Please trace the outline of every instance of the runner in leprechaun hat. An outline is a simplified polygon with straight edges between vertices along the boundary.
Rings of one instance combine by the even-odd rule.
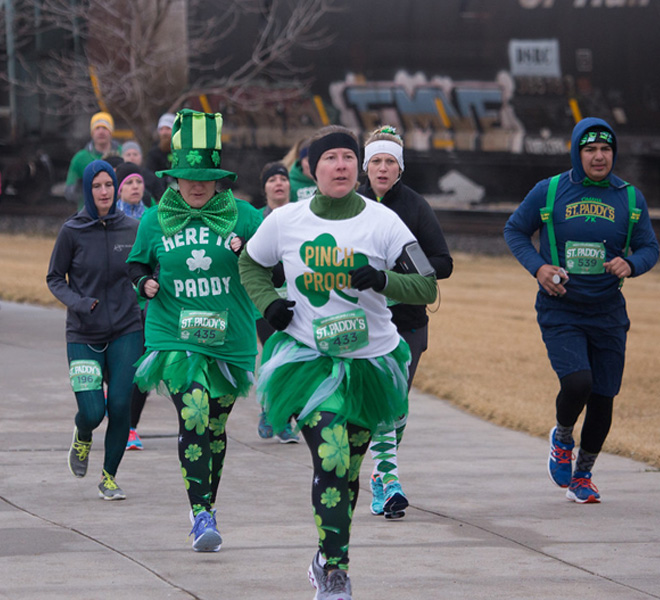
[[[231,249],[232,238],[251,239],[262,219],[260,212],[244,201],[235,199],[230,189],[222,189],[217,183],[223,179],[235,179],[237,175],[221,168],[221,144],[222,116],[185,109],[177,113],[172,132],[172,169],[156,173],[176,178],[177,185],[166,190],[157,208],[146,212],[141,220],[136,241],[128,260],[132,279],[142,296],[149,299],[145,328],[146,352],[137,364],[136,381],[143,391],[164,385],[176,408],[179,422],[178,442],[180,465],[191,507],[193,547],[196,551],[218,551],[222,541],[217,528],[215,502],[222,472],[227,440],[225,426],[236,398],[247,394],[253,379],[254,363],[257,350],[253,306],[239,279],[237,254]]]

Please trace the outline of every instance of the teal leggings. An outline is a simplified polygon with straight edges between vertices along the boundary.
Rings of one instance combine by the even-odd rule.
[[[107,411],[108,421],[104,444],[105,450],[103,469],[111,475],[115,476],[124,453],[129,431],[131,393],[135,369],[134,365],[142,353],[142,331],[137,331],[122,336],[106,344],[94,345],[75,343],[67,343],[67,351],[69,363],[75,360],[92,360],[98,363],[104,379],[107,383],[107,401],[102,386],[97,389],[75,392],[78,409],[75,419],[79,439],[89,442],[92,438],[92,433],[101,423]]]

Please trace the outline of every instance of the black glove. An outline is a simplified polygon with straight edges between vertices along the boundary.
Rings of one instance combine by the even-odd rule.
[[[382,290],[385,286],[387,281],[385,273],[369,265],[365,265],[357,269],[349,271],[351,278],[351,287],[360,291],[372,288],[377,292]]]
[[[283,265],[280,261],[273,267],[271,280],[275,288],[279,288],[283,286],[285,282],[285,277]]]
[[[273,328],[280,331],[285,330],[293,318],[294,312],[290,309],[295,305],[295,301],[286,300],[281,298],[272,302],[267,308],[264,314],[264,317]]]

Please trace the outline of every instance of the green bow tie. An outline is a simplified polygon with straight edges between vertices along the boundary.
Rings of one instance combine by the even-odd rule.
[[[236,224],[238,216],[238,211],[235,199],[231,190],[226,190],[216,194],[201,208],[194,208],[186,203],[180,193],[172,188],[168,188],[162,197],[158,206],[158,220],[164,234],[168,237],[172,236],[182,229],[194,218],[199,218],[213,231],[219,236],[224,237],[231,233]]]
[[[608,180],[595,181],[585,176],[584,180],[582,181],[582,185],[585,186],[593,186],[602,187],[606,188],[610,186],[610,184]]]

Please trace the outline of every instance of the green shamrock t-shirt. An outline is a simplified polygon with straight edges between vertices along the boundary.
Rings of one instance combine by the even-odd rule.
[[[146,317],[145,332],[145,345],[149,351],[187,350],[215,357],[252,372],[257,351],[254,313],[255,309],[240,281],[238,270],[238,258],[230,247],[230,240],[237,235],[248,240],[254,235],[262,220],[261,213],[246,202],[237,199],[238,219],[234,230],[226,237],[220,237],[199,219],[192,219],[184,229],[170,237],[164,236],[158,221],[157,208],[146,212],[141,221],[136,240],[127,262],[147,263],[153,271],[158,266],[159,293],[149,301]]]
[[[370,289],[361,292],[351,287],[351,271],[368,264],[379,270],[392,269],[406,244],[416,240],[411,232],[393,211],[375,202],[367,201],[364,210],[350,218],[335,220],[324,219],[314,214],[308,201],[289,204],[277,209],[264,221],[256,235],[248,242],[247,251],[251,259],[265,267],[271,267],[281,260],[284,266],[288,299],[297,302],[293,308],[294,316],[286,332],[302,343],[323,353],[348,358],[365,358],[381,356],[394,350],[399,342],[399,336],[392,322],[385,296]]]

